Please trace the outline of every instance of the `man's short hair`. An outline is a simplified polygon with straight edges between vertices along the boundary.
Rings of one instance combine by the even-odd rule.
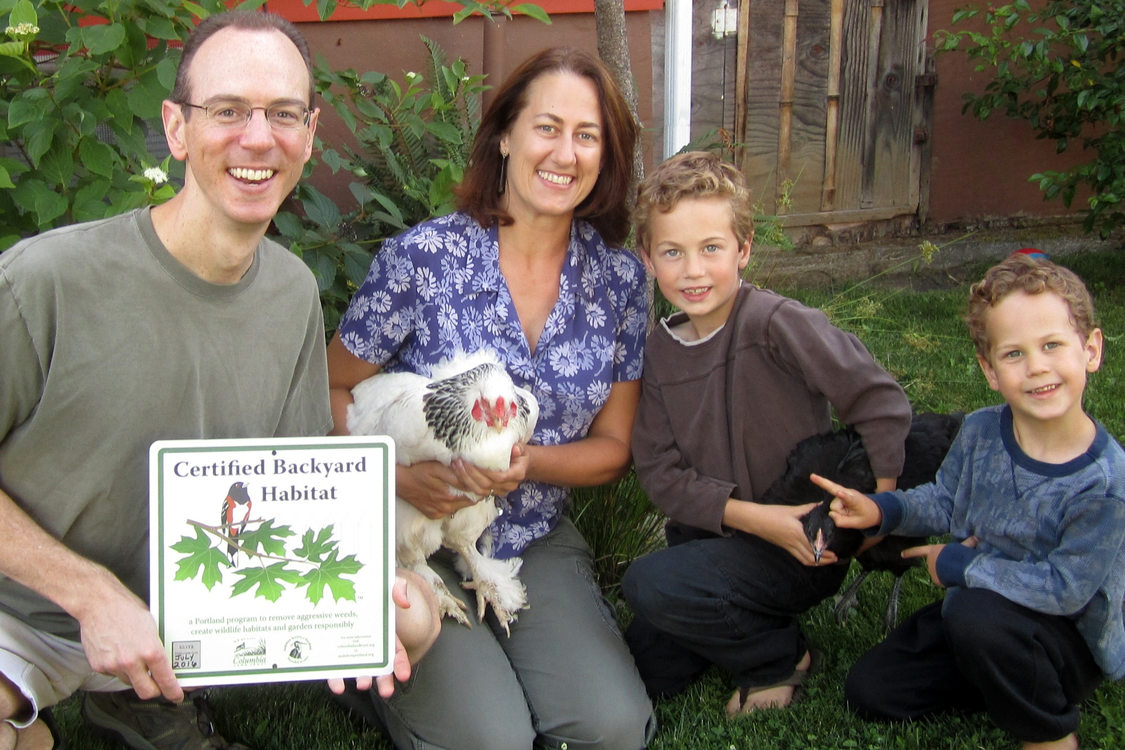
[[[255,11],[231,11],[211,15],[201,21],[189,35],[184,44],[171,96],[172,101],[182,104],[192,102],[191,86],[188,73],[192,61],[199,47],[215,33],[225,28],[234,28],[248,30],[276,30],[284,34],[297,48],[306,66],[309,80],[308,100],[310,109],[315,95],[315,82],[310,52],[307,42],[296,26],[280,16],[271,13]],[[237,75],[237,71],[232,71],[232,75]]]

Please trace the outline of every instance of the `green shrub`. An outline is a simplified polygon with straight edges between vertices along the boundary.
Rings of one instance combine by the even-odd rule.
[[[57,226],[105,217],[170,198],[183,176],[182,164],[152,155],[166,153],[160,121],[161,103],[172,87],[179,58],[179,44],[203,17],[229,9],[227,0],[0,0],[0,171],[0,252],[23,238]],[[474,13],[511,15],[517,11],[548,23],[547,15],[536,5],[502,0],[466,0],[453,18],[454,24]],[[421,4],[422,0],[351,0],[360,9],[379,4]],[[333,221],[335,209],[324,201],[312,215],[317,220]],[[337,8],[335,0],[316,0],[319,17],[326,18]],[[266,0],[247,0],[234,6],[240,9],[260,9]],[[327,313],[334,301],[326,300]]]
[[[56,0],[0,0],[0,20],[6,16],[5,40],[0,45],[0,141],[7,145],[0,154],[0,251],[21,238],[56,226],[103,217],[170,197],[174,190],[168,182],[168,159],[161,164],[146,145],[149,123],[159,123],[161,104],[173,84],[178,56],[169,43],[179,41],[195,24],[197,16],[224,8],[222,0],[201,0],[196,4],[154,0],[146,3],[115,0],[78,0],[66,3]],[[79,24],[81,15],[100,18],[105,23]]]
[[[461,179],[479,120],[483,75],[470,75],[463,59],[448,64],[442,50],[433,42],[423,37],[430,54],[428,76],[407,71],[402,84],[382,72],[332,71],[320,60],[316,68],[317,90],[354,136],[355,143],[321,146],[320,160],[334,172],[350,175],[349,189],[356,206],[345,213],[307,180],[297,187],[297,198],[304,215],[282,210],[275,219],[275,226],[289,244],[291,250],[303,258],[316,275],[320,286],[327,329],[334,329],[352,294],[365,276],[373,256],[383,239],[428,218],[453,211],[452,186]]]
[[[983,120],[996,111],[1029,122],[1039,138],[1053,140],[1060,154],[1076,142],[1091,155],[1087,161],[1065,171],[1044,171],[1031,175],[1047,199],[1060,198],[1068,208],[1083,185],[1091,191],[1085,216],[1085,229],[1106,236],[1125,219],[1125,176],[1120,167],[1125,158],[1125,110],[1125,69],[1119,63],[1125,48],[1125,0],[1060,0],[1031,4],[1025,0],[998,5],[974,6],[955,12],[953,23],[984,22],[984,30],[939,31],[937,38],[939,50],[964,50],[975,62],[977,71],[989,71],[992,76],[983,93],[965,93],[963,110]]]

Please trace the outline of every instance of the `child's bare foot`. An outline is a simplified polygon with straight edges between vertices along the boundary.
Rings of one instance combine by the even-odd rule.
[[[1072,733],[1064,737],[1054,741],[1042,742],[1026,742],[1021,745],[1022,750],[1077,750],[1079,746],[1076,735]]]
[[[792,675],[775,685],[736,690],[726,707],[727,717],[734,718],[746,715],[763,708],[779,708],[788,706],[793,700],[796,690],[808,676],[813,662],[811,652],[807,652],[796,666]]]

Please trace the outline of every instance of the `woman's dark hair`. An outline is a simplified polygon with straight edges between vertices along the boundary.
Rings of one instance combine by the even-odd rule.
[[[575,48],[559,47],[543,50],[528,59],[503,82],[485,113],[473,143],[469,165],[463,180],[455,189],[458,207],[483,226],[491,226],[494,221],[506,226],[514,220],[501,208],[501,165],[500,142],[527,104],[527,93],[531,83],[546,74],[565,72],[584,77],[592,83],[598,96],[604,136],[601,169],[593,190],[576,209],[575,216],[589,222],[607,242],[621,244],[627,236],[629,227],[629,211],[626,201],[631,182],[634,146],[638,136],[638,125],[608,69],[596,57]]]

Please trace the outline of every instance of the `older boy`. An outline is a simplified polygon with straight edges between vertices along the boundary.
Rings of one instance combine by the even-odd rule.
[[[837,495],[832,514],[840,526],[907,535],[952,534],[953,543],[915,548],[903,554],[926,558],[933,583],[948,588],[944,601],[923,608],[856,663],[848,678],[845,695],[854,711],[875,719],[908,720],[945,708],[985,709],[998,725],[1022,741],[1024,748],[1077,748],[1078,706],[1105,677],[1125,677],[1125,636],[1121,605],[1125,590],[1125,453],[1102,425],[1083,412],[1082,399],[1088,375],[1100,367],[1103,341],[1089,293],[1075,274],[1049,261],[1017,253],[991,269],[971,290],[967,321],[985,379],[1006,401],[968,416],[934,483],[909,491],[866,496],[819,478],[813,480]]]
[[[857,338],[832,326],[821,312],[740,280],[748,261],[753,230],[749,196],[741,173],[712,154],[693,152],[672,157],[654,171],[640,188],[636,219],[638,245],[664,296],[682,311],[662,321],[648,338],[642,395],[631,443],[638,475],[651,500],[669,516],[668,547],[634,562],[624,578],[623,591],[636,616],[626,635],[650,693],[668,695],[681,690],[711,663],[729,672],[738,688],[726,709],[734,717],[763,706],[786,705],[814,664],[796,617],[837,590],[848,568],[826,554],[818,568],[798,518],[810,508],[760,504],[757,499],[785,471],[787,456],[801,439],[831,429],[831,407],[862,434],[880,488],[891,489],[901,469],[911,409],[901,388],[873,359]]]

